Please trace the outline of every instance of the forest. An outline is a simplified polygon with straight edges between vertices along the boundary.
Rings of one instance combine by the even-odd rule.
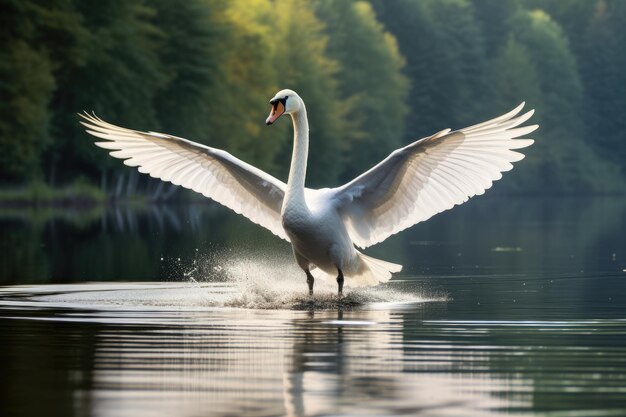
[[[270,108],[268,101],[280,88],[293,88],[305,99],[311,123],[311,155],[307,186],[333,186],[350,179],[377,163],[395,148],[446,128],[460,128],[497,116],[524,101],[537,111],[533,120],[542,127],[532,136],[536,141],[521,164],[494,187],[502,193],[621,193],[626,191],[626,1],[620,0],[232,0],[0,0],[0,188],[25,187],[36,182],[52,188],[84,183],[108,193],[133,171],[97,147],[79,124],[78,112],[92,111],[107,121],[135,129],[167,132],[222,149],[285,180],[291,151],[291,126],[286,119],[269,128],[263,123]]]

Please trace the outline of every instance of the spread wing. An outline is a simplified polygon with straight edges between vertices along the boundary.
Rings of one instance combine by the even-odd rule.
[[[289,240],[282,227],[280,215],[286,184],[257,168],[238,159],[225,151],[205,146],[182,138],[154,132],[142,132],[119,127],[105,122],[94,115],[81,114],[83,124],[91,135],[106,140],[95,144],[101,148],[112,150],[109,155],[124,160],[125,165],[138,167],[139,172],[148,174],[152,177],[191,189],[208,197],[244,216],[285,240]]]
[[[335,203],[345,222],[351,237],[357,246],[364,248],[385,240],[389,236],[415,224],[426,220],[438,213],[463,203],[475,195],[480,195],[502,176],[501,172],[512,170],[512,163],[523,159],[524,155],[512,150],[531,146],[533,139],[517,139],[537,129],[537,125],[518,127],[532,116],[533,111],[517,116],[523,107],[523,103],[513,111],[489,121],[452,132],[448,129],[397,150],[376,166],[345,185],[332,190]]]

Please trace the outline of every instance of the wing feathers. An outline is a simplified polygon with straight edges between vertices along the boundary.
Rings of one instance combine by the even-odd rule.
[[[110,155],[123,160],[124,165],[137,167],[140,172],[191,189],[224,205],[245,216],[254,222],[263,226],[281,238],[288,240],[280,220],[280,211],[286,185],[277,179],[221,150],[207,147],[184,139],[156,132],[141,132],[116,126],[106,122],[96,116],[85,113],[80,115],[83,119],[82,123],[88,133],[105,141],[98,141],[95,145],[110,151]]]
[[[532,117],[534,110],[518,115],[523,107],[523,103],[510,112],[485,122],[452,132],[447,129],[395,151],[378,165],[344,186],[331,190],[330,195],[344,219],[353,240],[357,246],[366,247],[382,241],[391,235],[484,192],[517,162],[525,156],[516,150],[531,146],[535,142],[529,138],[517,139],[537,130],[537,125],[520,126]],[[215,200],[265,227],[282,238],[288,240],[280,221],[280,210],[286,186],[282,182],[223,151],[194,143],[185,139],[154,132],[143,132],[122,128],[103,121],[95,115],[84,114],[82,123],[90,134],[100,139],[95,145],[110,151],[111,156],[122,159],[125,165],[137,167],[140,172],[193,190]]]
[[[344,186],[332,190],[339,210],[346,221],[350,235],[357,246],[368,247],[414,224],[428,219],[435,214],[463,203],[473,196],[483,194],[494,182],[502,177],[502,173],[513,169],[512,164],[524,158],[524,154],[512,150],[525,148],[533,143],[533,139],[516,139],[537,130],[538,125],[520,126],[531,118],[535,111],[529,111],[518,116],[523,107],[523,102],[515,109],[494,119],[452,132],[444,131],[432,136],[415,142],[393,153],[378,165]]]
[[[520,104],[516,108],[505,114],[496,118],[474,125],[463,129],[463,131],[468,132],[475,131],[483,127],[488,126],[497,126],[503,121],[509,120],[519,113],[525,105],[525,101]]]

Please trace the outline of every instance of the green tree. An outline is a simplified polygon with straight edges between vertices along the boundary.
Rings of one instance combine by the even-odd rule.
[[[624,113],[626,106],[626,56],[623,52],[626,48],[626,34],[623,27],[626,17],[626,2],[605,0],[597,2],[597,7],[586,33],[581,58],[582,75],[585,86],[585,111],[588,130],[587,135],[604,158],[621,167],[621,176],[616,176],[613,182],[626,183],[626,120]]]
[[[409,98],[410,111],[407,122],[407,140],[414,140],[424,135],[433,133],[447,127],[460,127],[484,116],[484,105],[489,99],[484,78],[485,58],[482,35],[480,31],[480,27],[475,19],[472,4],[463,0],[424,1],[416,2],[407,0],[388,2],[379,1],[374,3],[381,19],[397,39],[400,50],[407,60],[405,74],[412,80]]]
[[[308,104],[311,129],[311,154],[308,186],[327,185],[346,179],[379,161],[393,148],[446,127],[462,127],[506,111],[524,99],[538,111],[533,120],[541,123],[536,145],[528,150],[524,169],[502,181],[505,188],[526,191],[624,191],[626,144],[626,55],[618,53],[626,48],[626,2],[621,0],[345,0],[283,0],[190,0],[179,4],[168,0],[1,0],[0,5],[0,181],[27,181],[43,177],[56,186],[84,175],[94,180],[131,172],[94,145],[78,123],[77,112],[90,109],[109,121],[133,128],[169,132],[224,149],[280,177],[286,178],[292,146],[290,124],[286,119],[268,129],[263,122],[269,110],[268,100],[279,88],[295,88]]]
[[[328,37],[324,32],[324,26],[316,17],[310,4],[303,0],[286,0],[274,4],[274,16],[271,25],[276,46],[274,66],[278,72],[278,80],[282,88],[290,88],[298,92],[306,103],[310,126],[311,148],[307,178],[307,186],[330,185],[336,183],[342,168],[342,154],[345,144],[340,138],[345,130],[345,115],[348,105],[338,94],[337,82],[335,77],[338,69],[338,63],[327,56]],[[284,145],[277,157],[278,164],[283,170],[281,175],[286,176],[292,147],[291,140],[285,140]]]
[[[264,121],[270,109],[269,100],[278,90],[280,69],[275,66],[275,51],[278,47],[276,29],[272,25],[273,4],[267,0],[236,0],[229,3],[224,13],[224,18],[229,28],[228,34],[220,39],[218,51],[220,70],[210,92],[211,97],[207,122],[211,129],[210,144],[228,150],[239,157],[274,174],[278,174],[275,161],[276,156],[288,138],[286,123],[280,123],[270,128],[266,127]]]
[[[339,64],[337,74],[339,96],[347,100],[346,127],[339,140],[346,141],[342,165],[343,165],[342,180],[348,180],[382,160],[391,151],[401,145],[404,132],[404,121],[407,111],[406,100],[409,86],[407,78],[402,74],[404,59],[400,54],[394,37],[384,29],[377,19],[371,5],[363,1],[355,1],[335,2],[327,0],[320,0],[317,5],[317,14],[326,26],[328,41],[327,54]]]
[[[475,11],[472,3],[465,0],[431,0],[430,6],[433,20],[441,32],[440,46],[446,54],[446,63],[449,67],[444,70],[448,73],[443,86],[439,86],[446,99],[441,114],[442,119],[446,118],[448,113],[453,117],[448,123],[450,127],[463,127],[489,115],[484,106],[489,100],[488,84],[485,79],[486,67],[486,60],[483,35],[479,24],[475,17]],[[437,67],[432,71],[437,71],[441,69]]]
[[[91,110],[110,121],[135,128],[155,130],[160,129],[153,101],[166,78],[156,52],[157,42],[164,35],[149,21],[155,14],[154,9],[145,6],[142,0],[119,2],[111,0],[103,1],[88,0],[72,2],[65,1],[69,13],[78,17],[72,26],[59,25],[42,30],[42,37],[51,39],[47,45],[54,60],[57,85],[51,104],[52,114],[51,133],[55,139],[48,153],[49,178],[52,182],[68,180],[78,174],[96,176],[104,170],[114,168],[121,169],[121,165],[93,146],[93,141],[85,136],[84,129],[78,124],[77,113],[83,110]],[[64,56],[64,51],[76,51],[68,56]]]
[[[517,42],[525,48],[527,58],[534,68],[541,97],[536,103],[537,113],[535,120],[541,124],[541,129],[536,135],[537,145],[528,152],[532,155],[535,151],[540,154],[540,162],[531,155],[534,165],[540,165],[540,169],[536,172],[537,176],[523,185],[526,190],[534,188],[540,190],[551,189],[558,192],[606,191],[606,181],[612,177],[615,168],[607,165],[600,160],[585,140],[583,121],[581,117],[583,106],[583,89],[575,58],[570,49],[568,41],[559,25],[555,22],[542,10],[530,11],[519,11],[511,20],[511,42]],[[509,71],[514,71],[513,67],[520,64],[520,60],[511,60],[508,68],[500,66],[500,75]],[[500,87],[497,94],[501,94],[507,90]],[[536,90],[527,90],[536,97]]]
[[[534,108],[539,110],[544,108],[542,93],[539,81],[539,76],[530,51],[513,36],[509,36],[507,42],[492,59],[489,75],[494,91],[492,111],[494,115],[508,111],[522,100],[526,101],[526,110]],[[505,176],[501,183],[510,190],[522,191],[535,184],[541,178],[552,178],[558,175],[555,165],[543,163],[554,159],[553,149],[540,139],[526,153],[526,157],[523,163],[523,168],[516,171],[515,175]],[[537,135],[543,137],[542,130]],[[533,123],[541,122],[534,118]]]
[[[15,40],[8,45],[0,47],[0,180],[22,180],[32,178],[38,174],[41,154],[48,142],[47,128],[48,124],[48,104],[54,84],[51,64],[46,54],[33,48],[23,40]]]
[[[155,8],[156,12],[151,20],[152,24],[160,29],[161,35],[159,39],[157,51],[166,79],[153,101],[161,128],[165,132],[206,142],[211,136],[211,126],[208,120],[211,102],[215,100],[219,102],[221,98],[212,96],[223,75],[222,62],[225,50],[220,44],[231,36],[231,29],[224,16],[225,3],[214,0],[190,0],[178,3],[167,0],[153,0],[150,4]]]
[[[37,5],[29,1],[4,1],[0,6],[0,181],[20,181],[32,178],[40,174],[39,169],[40,158],[48,142],[48,123],[49,119],[48,104],[54,87],[53,66],[45,47],[36,42],[37,36],[37,23],[40,17],[34,9]]]
[[[501,48],[507,46],[508,37],[510,29],[510,20],[520,8],[520,0],[471,0],[474,6],[476,19],[480,23],[482,32],[484,36],[486,53],[488,57],[492,57],[499,52]]]
[[[523,0],[524,7],[529,10],[543,10],[552,17],[561,27],[569,40],[570,46],[575,55],[580,56],[585,43],[585,36],[591,21],[596,13],[595,13],[601,3],[597,0],[569,0],[565,1],[559,0]]]

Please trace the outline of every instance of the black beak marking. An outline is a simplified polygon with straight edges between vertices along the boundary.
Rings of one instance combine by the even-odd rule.
[[[286,104],[288,96],[283,97],[285,98],[274,98],[268,102],[274,106],[279,102],[281,102],[286,109]]]

